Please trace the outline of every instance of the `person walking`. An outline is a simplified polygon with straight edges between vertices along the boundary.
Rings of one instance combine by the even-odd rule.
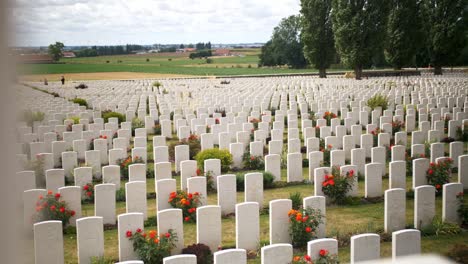
[[[63,75],[61,77],[61,82],[63,86],[65,83],[65,79]]]

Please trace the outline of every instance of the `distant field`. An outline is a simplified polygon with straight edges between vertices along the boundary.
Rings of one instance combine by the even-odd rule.
[[[24,75],[46,75],[50,74],[107,73],[129,72],[138,73],[150,73],[168,75],[187,75],[206,76],[235,75],[266,74],[278,74],[299,73],[316,72],[316,69],[298,69],[276,68],[258,68],[258,59],[259,49],[238,49],[232,51],[243,54],[240,56],[214,57],[212,64],[207,64],[205,59],[189,59],[187,54],[173,53],[155,54],[133,55],[125,55],[105,56],[81,58],[62,58],[58,64],[38,64],[20,65],[19,72]]]

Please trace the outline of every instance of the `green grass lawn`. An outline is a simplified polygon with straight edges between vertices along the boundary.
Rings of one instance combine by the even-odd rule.
[[[205,59],[189,59],[187,54],[182,56],[179,54],[170,55],[148,54],[148,56],[142,55],[122,55],[76,58],[62,58],[58,64],[32,64],[20,65],[18,71],[23,74],[53,74],[76,73],[113,72],[130,72],[153,73],[169,74],[196,75],[202,76],[207,75],[237,75],[270,74],[308,73],[318,72],[314,69],[263,68],[257,68],[259,50],[250,50],[242,57],[237,56],[221,57],[214,57],[212,64],[207,64]],[[336,71],[342,69],[335,69],[329,71]]]

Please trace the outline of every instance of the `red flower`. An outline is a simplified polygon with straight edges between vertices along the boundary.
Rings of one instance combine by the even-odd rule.
[[[126,234],[127,239],[128,238],[132,236],[132,232],[131,231],[127,231]]]
[[[61,195],[59,194],[61,193],[56,193],[55,196],[56,199],[59,199]]]
[[[333,186],[334,184],[335,186],[335,183],[333,179],[331,179],[330,181],[329,179],[329,184]]]
[[[189,218],[188,216],[184,218],[184,221],[188,222],[189,220],[190,222],[190,216]]]
[[[250,158],[251,161],[254,161],[255,159],[254,155],[253,157],[252,155]]]
[[[195,192],[194,195],[197,196],[199,195],[199,192]]]
[[[319,252],[319,255],[323,257],[327,255],[328,253],[328,251],[323,249],[322,248]]]
[[[435,164],[436,163],[432,162],[430,164],[431,167],[435,166]]]
[[[65,208],[62,206],[63,207],[59,207],[61,208],[59,209],[61,213],[64,213],[65,212]]]
[[[322,184],[323,188],[324,187],[328,186],[328,181],[324,181]]]
[[[350,170],[349,172],[349,176],[352,177],[354,174],[354,170]]]
[[[308,255],[304,255],[304,259],[307,261],[311,261],[311,257]]]
[[[170,238],[171,234],[170,233],[166,233],[165,236],[166,238]]]
[[[55,211],[56,207],[57,206],[53,205],[51,207],[50,205],[50,210],[53,211]]]
[[[103,136],[103,139],[107,139],[107,136]]]
[[[39,199],[42,200],[43,198],[42,194],[41,196],[40,194]]]
[[[86,191],[90,190],[89,189],[89,186],[87,185],[86,185],[82,188]]]
[[[433,174],[433,170],[431,169],[429,169],[428,172],[429,175],[432,175]]]
[[[332,145],[330,144],[328,144],[327,147],[328,149],[332,149]]]
[[[53,194],[53,192],[49,190],[48,192],[48,196],[49,195]]]
[[[201,175],[201,170],[198,168],[197,167],[196,173],[197,175]]]
[[[137,233],[141,233],[142,231],[141,227],[140,229],[139,227],[136,231]]]
[[[73,216],[77,213],[73,210],[70,212],[71,216]]]
[[[438,183],[435,187],[437,188],[435,189],[440,189],[441,187],[440,183],[439,185]]]
[[[92,192],[88,192],[85,194],[89,197],[93,196],[92,195]]]
[[[312,228],[311,227],[307,227],[306,226],[305,231],[308,233],[312,232]]]

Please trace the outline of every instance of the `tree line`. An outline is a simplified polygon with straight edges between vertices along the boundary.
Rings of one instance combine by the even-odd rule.
[[[372,66],[392,66],[395,70],[404,67],[421,67],[432,66],[436,75],[442,74],[442,66],[468,65],[468,28],[467,20],[468,0],[384,0],[380,1],[370,0],[301,0],[301,7],[300,14],[283,19],[273,31],[271,39],[262,47],[259,65],[266,66],[287,65],[293,68],[303,68],[310,65],[318,69],[320,78],[326,77],[326,70],[333,64],[341,64],[354,70],[356,79],[361,79],[363,68],[368,68]]]

